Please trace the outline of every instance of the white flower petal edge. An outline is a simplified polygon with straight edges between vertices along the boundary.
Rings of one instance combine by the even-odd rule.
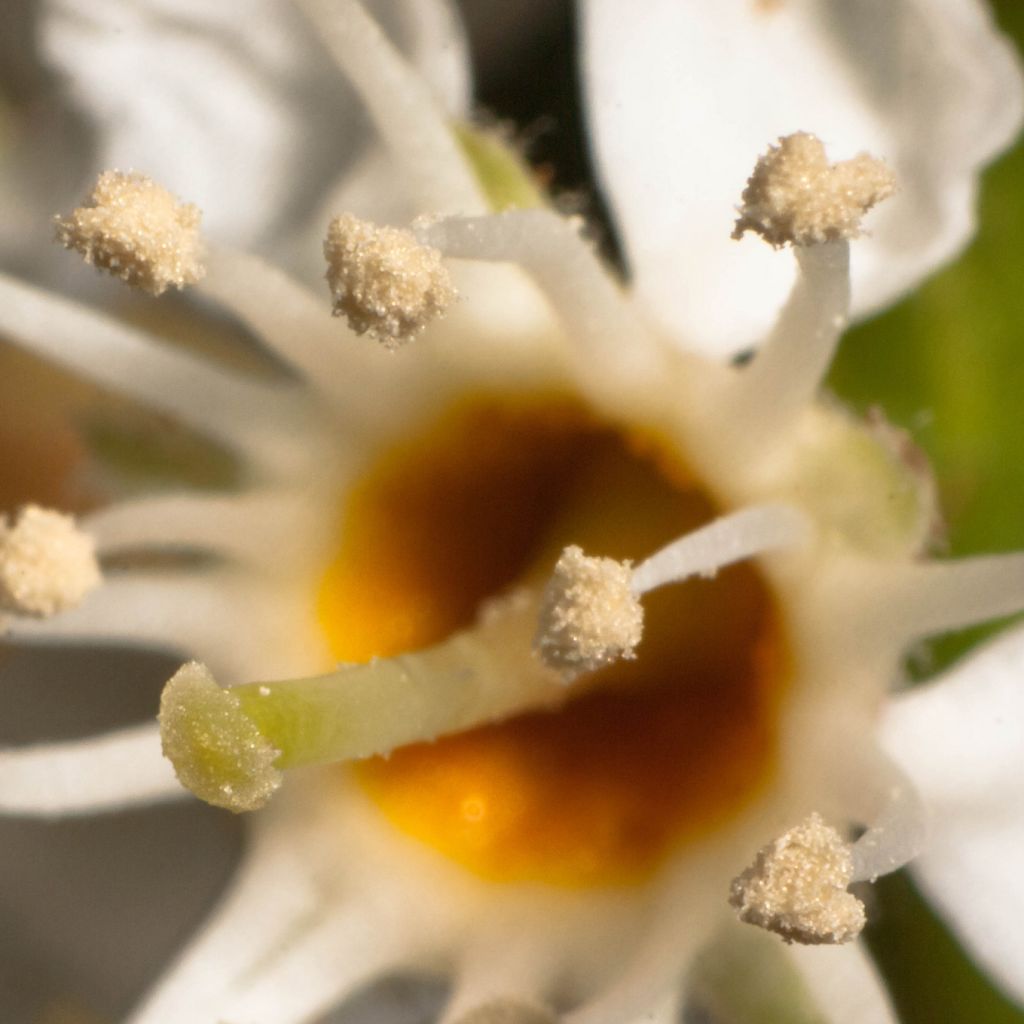
[[[1024,944],[1018,916],[1024,901],[1021,859],[1024,848],[1024,628],[1019,627],[968,657],[938,680],[893,700],[882,721],[882,741],[894,759],[899,762],[933,809],[932,833],[926,850],[914,864],[914,874],[955,931],[996,980],[1018,1001],[1024,1002]]]
[[[41,18],[41,45],[45,59],[66,78],[69,99],[95,131],[96,159],[100,166],[146,169],[171,188],[189,193],[208,214],[207,225],[223,239],[248,246],[275,237],[299,217],[308,216],[359,151],[370,143],[355,102],[338,102],[338,73],[293,5],[279,0],[247,0],[243,3],[213,4],[200,0],[98,0],[84,8],[74,0],[46,0]],[[386,30],[431,87],[436,100],[453,115],[464,115],[468,104],[468,63],[461,28],[447,0],[378,4]]]
[[[838,947],[819,947],[794,945],[786,947],[786,953],[799,973],[822,1018],[830,1024],[894,1024],[898,1021],[877,971],[860,942]]]
[[[766,1024],[784,1020],[788,1024],[898,1024],[879,974],[861,941],[833,947],[784,945],[775,938],[731,920],[723,922],[713,942],[699,958],[687,980],[693,1004],[710,1012],[711,1019]]]
[[[760,152],[766,140],[803,129],[824,139],[834,160],[865,150],[884,158],[896,174],[903,191],[867,220],[868,237],[857,244],[852,271],[854,314],[864,314],[894,300],[961,249],[973,231],[976,172],[1014,137],[1022,114],[1021,72],[1011,46],[993,28],[990,14],[978,0],[893,0],[851,3],[846,0],[725,0],[711,5],[652,0],[626,16],[618,0],[582,0],[587,96],[599,168],[623,241],[639,300],[680,338],[705,351],[728,354],[745,349],[764,336],[793,279],[792,268],[763,247],[736,244],[727,237],[749,152]]]

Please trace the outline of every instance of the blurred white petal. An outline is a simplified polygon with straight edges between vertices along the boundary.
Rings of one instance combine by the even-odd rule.
[[[861,943],[852,943],[844,946],[806,946],[794,945],[786,947],[786,953],[802,977],[805,987],[817,1006],[822,1021],[828,1024],[897,1024],[897,1018],[885,991],[884,985]]]
[[[711,1012],[713,1019],[738,1024],[765,1024],[781,1020],[789,1024],[898,1024],[878,973],[860,941],[840,946],[816,946],[786,945],[775,936],[735,921],[729,921],[696,961],[690,981],[696,1003]]]
[[[145,170],[204,209],[206,228],[223,239],[246,245],[262,243],[307,214],[370,139],[358,105],[313,32],[290,3],[280,0],[245,0],[245,4],[212,4],[202,0],[99,0],[84,6],[74,0],[46,0],[40,38],[44,56],[65,78],[69,99],[95,132],[95,166]],[[461,31],[447,3],[381,0],[370,7],[452,114],[464,113],[468,99],[467,63]]]
[[[894,300],[961,249],[973,231],[977,171],[1017,132],[1022,110],[1020,69],[1009,43],[994,31],[987,10],[976,0],[818,0],[721,0],[713,4],[652,0],[636,10],[613,0],[583,0],[587,93],[599,167],[641,300],[686,343],[722,355],[745,349],[764,334],[789,291],[794,264],[752,240],[730,240],[734,209],[757,155],[778,137],[801,129],[821,136],[833,161],[866,150],[886,160],[897,173],[902,191],[865,222],[870,237],[857,244],[853,262],[854,312],[864,314]]]
[[[932,836],[925,850],[912,867],[918,880],[973,955],[1010,994],[1024,1002],[1024,935],[1020,927],[1020,909],[1024,904],[1024,881],[1020,869],[1024,840],[1024,628],[1017,628],[976,652],[937,681],[892,700],[885,715],[882,739],[890,753],[904,768],[933,810]]]

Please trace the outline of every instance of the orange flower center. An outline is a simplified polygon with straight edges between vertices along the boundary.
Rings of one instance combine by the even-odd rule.
[[[412,745],[354,767],[361,785],[394,825],[487,879],[585,886],[642,881],[676,849],[726,821],[767,784],[774,766],[779,703],[788,673],[778,608],[758,570],[748,563],[646,596],[646,627],[637,659],[605,669],[586,691],[557,711],[533,712],[431,743]],[[564,545],[578,543],[589,553],[635,560],[715,517],[715,505],[668,444],[647,433],[609,426],[573,402],[549,398],[474,400],[451,410],[429,429],[380,457],[349,496],[342,517],[339,549],[319,592],[319,614],[336,658],[353,663],[426,646],[471,623],[481,601],[517,583],[544,581]]]

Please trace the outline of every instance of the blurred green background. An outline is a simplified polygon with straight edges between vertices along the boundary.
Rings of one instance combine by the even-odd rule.
[[[956,555],[1024,548],[1024,246],[1024,145],[1019,144],[987,172],[982,187],[979,234],[965,256],[895,308],[847,335],[832,375],[833,390],[857,407],[880,404],[894,421],[910,429],[932,459],[940,485],[949,534],[949,553]],[[904,872],[877,884],[878,903],[868,941],[887,979],[903,1024],[1024,1024],[1024,1010],[1014,1007],[990,986],[927,907]],[[948,663],[990,631],[972,630],[936,643],[916,667],[923,675]],[[1024,53],[1024,0],[995,0],[998,19]]]

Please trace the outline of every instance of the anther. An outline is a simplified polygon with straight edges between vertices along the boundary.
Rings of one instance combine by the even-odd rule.
[[[608,558],[586,556],[578,546],[569,546],[562,552],[542,597],[534,648],[538,656],[547,666],[560,672],[567,683],[581,674],[594,671],[623,658],[632,659],[643,632],[643,609],[638,597],[631,588],[632,574],[631,564]]]
[[[182,203],[170,192],[146,176],[133,172],[107,171],[100,175],[86,203],[67,216],[54,217],[57,240],[67,248],[79,252],[88,264],[107,271],[128,284],[158,296],[169,287],[181,289],[200,280],[206,272],[202,262],[203,244],[199,229],[201,213],[194,205]]]
[[[872,207],[894,193],[896,187],[894,174],[884,163],[865,153],[843,162],[829,165],[822,142],[812,134],[799,132],[782,138],[759,159],[742,195],[742,204],[733,234],[737,240],[750,229],[777,248],[787,244],[805,246],[859,237],[861,217]]]
[[[419,242],[409,230],[374,225],[348,214],[343,214],[331,220],[324,245],[324,253],[327,264],[326,278],[332,294],[334,316],[344,316],[356,334],[369,334],[390,349],[410,341],[436,318],[444,314],[457,295],[449,273],[438,250]]]
[[[732,881],[730,903],[737,910],[740,920],[776,933],[789,943],[812,944],[838,944],[852,941],[865,925],[864,905],[846,889],[853,877],[853,859],[851,846],[817,814],[811,814],[806,820],[760,850],[753,865]]]
[[[6,517],[0,517],[0,610],[28,616],[47,617],[77,605],[101,580],[93,538],[79,529],[71,516],[31,505],[22,509],[12,525]]]

